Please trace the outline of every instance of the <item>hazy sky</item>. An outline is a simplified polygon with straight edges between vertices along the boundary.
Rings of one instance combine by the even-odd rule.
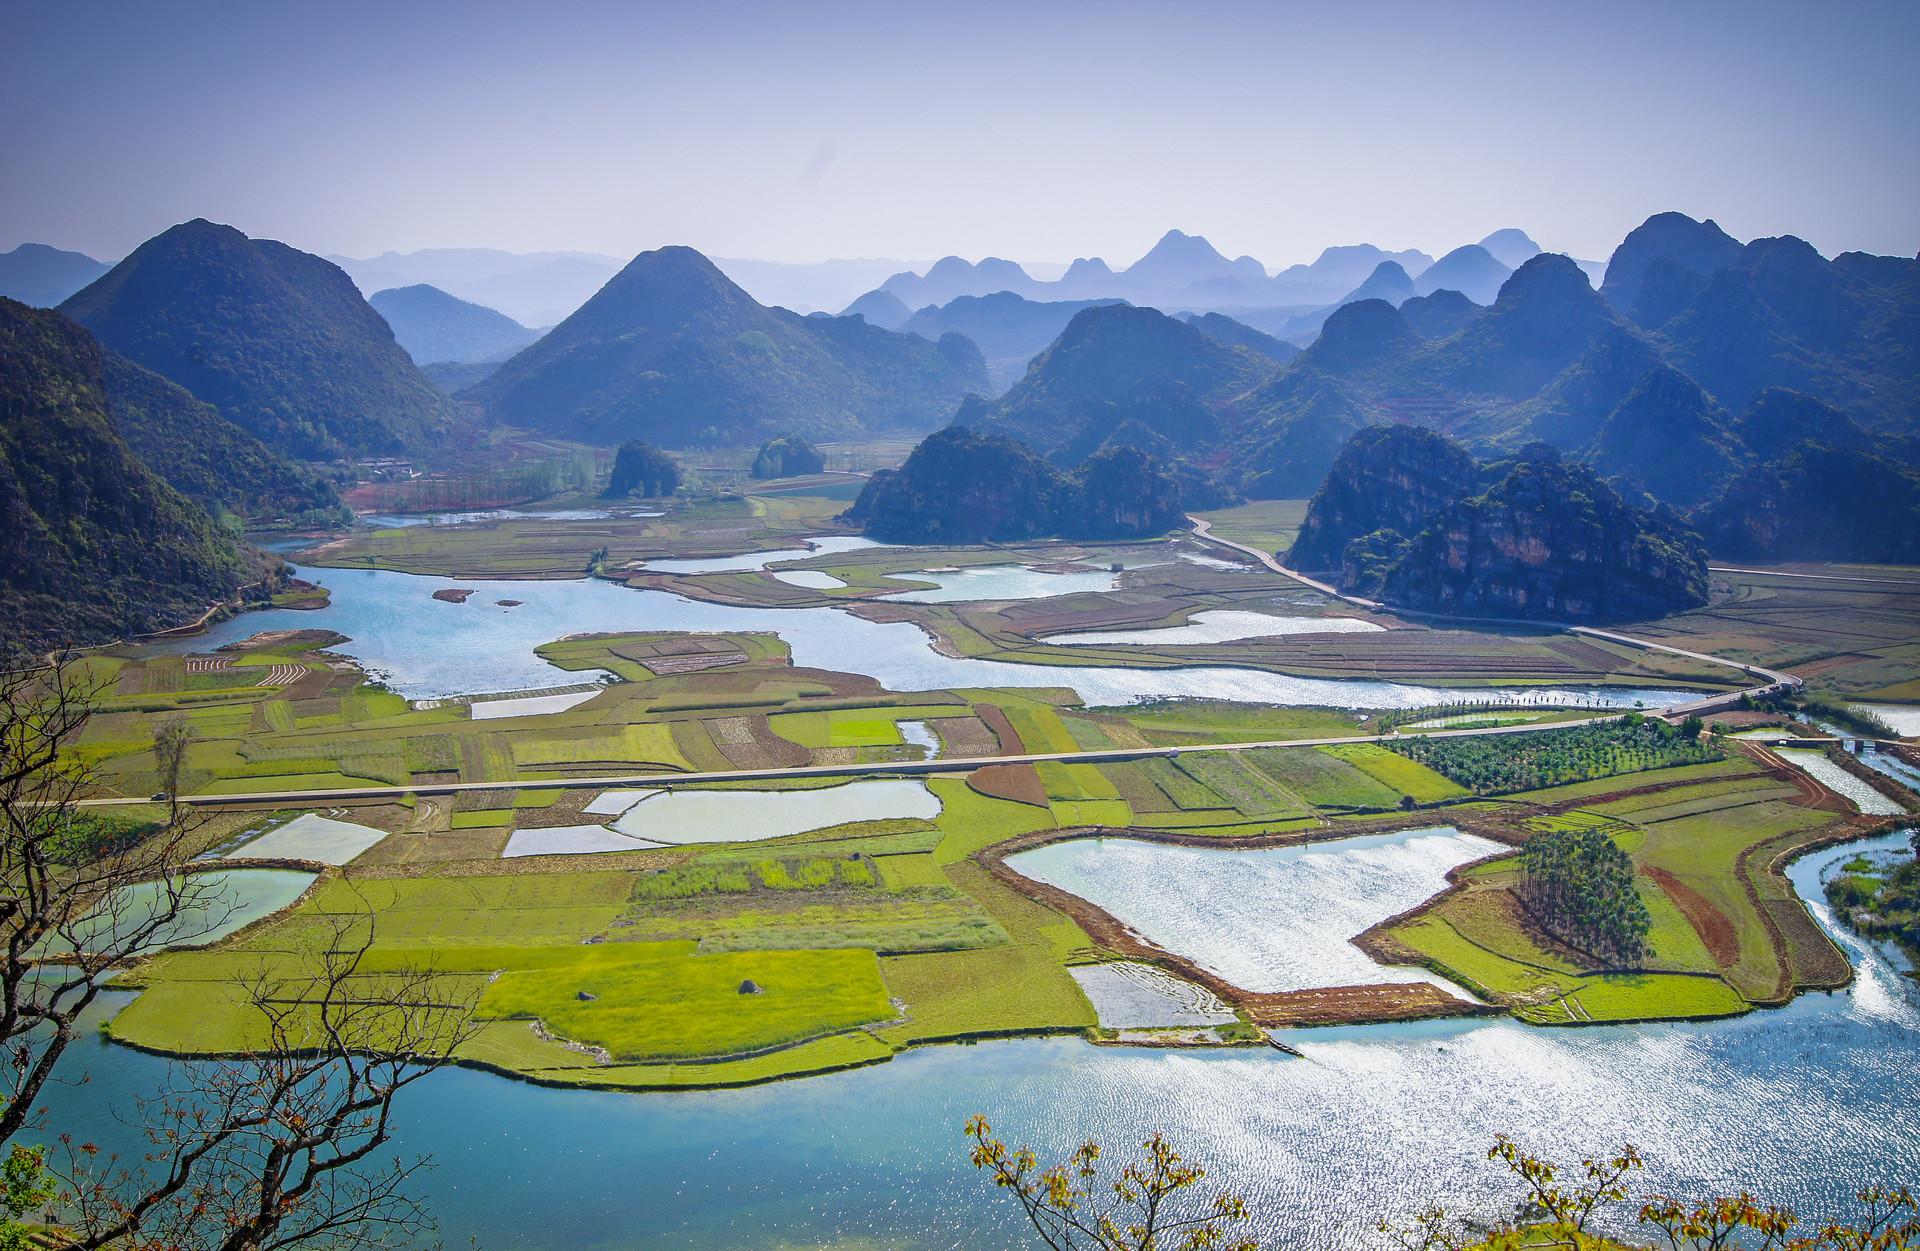
[[[1346,241],[1441,251],[1505,225],[1523,226],[1548,248],[1601,258],[1637,222],[1664,208],[1715,218],[1737,237],[1795,232],[1829,254],[1850,248],[1912,255],[1920,245],[1920,3],[1396,4],[1061,3],[493,4],[8,0],[0,17],[0,250],[31,239],[114,259],[166,225],[201,215],[314,251],[361,255],[442,245],[631,253],[680,242],[720,255],[795,260],[869,256],[1135,259],[1168,226],[1204,234],[1225,252],[1283,265]]]

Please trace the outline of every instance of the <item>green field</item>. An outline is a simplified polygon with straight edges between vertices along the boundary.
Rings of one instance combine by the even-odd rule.
[[[530,969],[509,967],[488,986],[477,1007],[480,1018],[538,1020],[559,1036],[607,1051],[614,1060],[651,1061],[728,1055],[762,1050],[884,1020],[892,1015],[873,952],[846,950],[766,951],[696,955],[694,943],[617,943],[562,952],[550,951]],[[748,981],[758,992],[741,993]]]

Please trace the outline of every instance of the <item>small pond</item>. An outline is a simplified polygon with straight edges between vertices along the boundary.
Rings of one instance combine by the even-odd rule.
[[[499,509],[402,514],[390,513],[364,513],[357,516],[357,523],[373,528],[407,528],[419,526],[458,526],[505,520],[584,521],[609,519],[616,516],[645,518],[665,515],[658,511],[597,509],[526,510],[503,508]]]
[[[1056,843],[1010,857],[1008,864],[1027,876],[1089,900],[1164,949],[1186,957],[1244,990],[1279,991],[1385,982],[1425,981],[1458,990],[1425,969],[1378,964],[1349,941],[1377,922],[1415,906],[1444,889],[1448,869],[1501,851],[1500,844],[1444,827],[1255,850],[1195,848],[1122,838],[1088,839]]]
[[[826,572],[814,570],[768,570],[769,576],[778,581],[803,588],[824,590],[839,589],[848,585],[844,580]]]
[[[209,944],[229,935],[253,921],[290,906],[305,890],[316,874],[291,869],[219,869],[190,873],[190,893],[178,916],[155,931],[152,948]],[[164,913],[170,905],[170,894],[157,882],[147,882],[119,891],[108,906],[76,927],[81,947],[89,949],[108,942],[111,935],[132,935]],[[49,955],[66,948],[48,947]]]
[[[655,559],[646,560],[640,571],[649,573],[692,574],[767,570],[770,566],[881,546],[877,541],[858,536],[826,536],[811,540],[805,548],[784,547],[758,550],[731,556]]]
[[[1105,571],[1050,572],[1016,564],[996,564],[954,569],[923,570],[897,574],[899,578],[936,583],[935,588],[906,591],[886,597],[895,601],[927,603],[1037,599],[1086,592],[1108,592],[1117,588],[1121,574]]]
[[[483,720],[535,715],[548,715],[566,711],[596,698],[602,690],[590,690],[500,699],[473,701],[470,705],[471,720]]]
[[[1920,705],[1885,704],[1879,703],[1865,703],[1851,705],[1856,711],[1873,715],[1896,731],[1899,736],[1905,738],[1920,737]]]

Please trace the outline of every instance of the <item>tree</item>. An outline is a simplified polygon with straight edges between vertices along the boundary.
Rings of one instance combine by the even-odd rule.
[[[62,754],[62,745],[79,735],[93,709],[99,684],[64,656],[49,667],[0,673],[0,935],[0,1042],[6,1049],[4,1104],[0,1106],[0,1142],[12,1141],[27,1125],[34,1104],[74,1034],[75,1023],[114,969],[173,940],[187,941],[218,926],[224,918],[201,878],[185,872],[192,851],[189,826],[174,813],[158,828],[134,829],[99,818],[79,805],[91,786],[89,771]],[[49,952],[62,956],[58,965],[42,963]]]
[[[362,968],[374,937],[370,916],[344,917],[305,963],[271,977],[265,970],[245,989],[261,1023],[257,1041],[240,1057],[176,1066],[168,1088],[138,1108],[154,1148],[143,1165],[98,1164],[91,1148],[62,1139],[66,1158],[57,1164],[20,1136],[58,1131],[41,1123],[34,1106],[75,1034],[76,1022],[114,971],[128,962],[215,931],[229,914],[212,875],[192,872],[193,830],[174,804],[161,824],[134,827],[104,820],[81,805],[93,779],[63,748],[82,732],[100,689],[81,664],[62,659],[46,667],[0,674],[0,1042],[7,1050],[0,1120],[0,1250],[27,1236],[21,1218],[53,1201],[69,1224],[62,1245],[83,1249],[113,1246],[155,1251],[262,1251],[324,1239],[334,1246],[372,1246],[390,1234],[405,1242],[422,1228],[423,1215],[405,1191],[419,1164],[375,1168],[370,1157],[390,1139],[393,1096],[448,1061],[470,1030],[471,1004],[424,971]],[[184,746],[185,738],[167,731],[160,739]]]
[[[1243,1198],[1223,1190],[1210,1199],[1184,1193],[1205,1179],[1206,1169],[1188,1164],[1158,1133],[1143,1142],[1144,1159],[1123,1166],[1117,1177],[1101,1178],[1102,1148],[1091,1140],[1075,1150],[1066,1162],[1042,1168],[1030,1148],[1011,1149],[993,1136],[988,1121],[976,1114],[965,1130],[974,1143],[969,1156],[976,1168],[990,1172],[995,1185],[1013,1195],[1044,1245],[1054,1251],[1258,1251],[1258,1241],[1231,1232],[1251,1219]]]
[[[1517,892],[1546,930],[1573,947],[1627,964],[1644,958],[1652,919],[1636,888],[1634,863],[1603,829],[1583,828],[1543,832],[1530,837],[1521,854],[1522,884]]]
[[[391,1139],[393,1103],[399,1092],[443,1066],[472,1032],[472,999],[453,994],[428,970],[363,970],[375,934],[371,914],[341,917],[309,968],[291,975],[260,974],[247,987],[248,1002],[260,1020],[261,1042],[246,1055],[177,1067],[168,1089],[142,1105],[151,1147],[146,1164],[123,1167],[69,1142],[60,1177],[72,1248],[85,1249],[131,1245],[179,1251],[249,1251],[321,1243],[333,1249],[415,1245],[432,1223],[407,1184],[428,1160],[380,1162],[376,1154]]]
[[[188,751],[193,735],[192,723],[183,716],[174,716],[159,721],[153,729],[153,750],[160,789],[167,797],[170,808],[170,819],[177,820],[179,813],[179,794]]]
[[[604,493],[605,498],[614,499],[632,496],[661,497],[673,494],[680,484],[680,467],[669,455],[640,440],[632,439],[622,444],[617,451],[608,487]]]

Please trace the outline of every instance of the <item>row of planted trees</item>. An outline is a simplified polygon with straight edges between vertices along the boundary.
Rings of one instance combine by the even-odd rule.
[[[1389,741],[1382,745],[1421,763],[1477,794],[1497,794],[1545,788],[1643,770],[1721,759],[1722,750],[1701,738],[1698,718],[1678,727],[1632,712],[1617,719],[1517,735],[1417,736]]]
[[[1631,858],[1600,828],[1581,828],[1538,833],[1528,840],[1519,857],[1521,878],[1517,893],[1535,918],[1555,939],[1617,965],[1637,965],[1648,953],[1647,941],[1652,919],[1635,886],[1635,870]]]

